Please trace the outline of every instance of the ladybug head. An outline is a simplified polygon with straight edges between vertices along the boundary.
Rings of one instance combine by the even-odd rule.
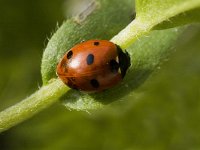
[[[121,72],[122,77],[123,79],[125,75],[127,70],[131,65],[130,60],[130,56],[127,51],[123,52],[121,48],[117,45],[115,46],[117,46],[117,50],[119,59],[119,65]]]

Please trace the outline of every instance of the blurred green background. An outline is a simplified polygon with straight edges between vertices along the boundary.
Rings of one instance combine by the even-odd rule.
[[[160,69],[153,74],[144,84],[135,91],[138,96],[136,99],[128,99],[115,107],[91,114],[83,112],[69,111],[65,107],[58,103],[40,113],[32,118],[9,130],[0,134],[0,149],[4,150],[15,149],[51,149],[63,149],[112,150],[141,150],[146,149],[150,150],[171,149],[179,150],[190,149],[200,149],[200,25],[194,25],[189,27],[185,33],[180,38],[175,47],[176,51],[171,56],[169,60],[162,65]],[[43,51],[48,41],[48,37],[55,31],[57,23],[60,24],[66,19],[66,12],[65,5],[66,1],[62,0],[55,1],[39,0],[26,0],[13,1],[9,0],[5,1],[1,0],[0,3],[0,111],[10,106],[31,94],[41,86],[40,64]]]

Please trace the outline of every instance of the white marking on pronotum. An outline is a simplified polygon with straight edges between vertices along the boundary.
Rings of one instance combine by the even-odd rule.
[[[99,4],[96,0],[92,0],[82,5],[81,9],[75,14],[77,15],[74,15],[74,20],[79,23],[83,22],[95,9],[99,8],[100,5]]]

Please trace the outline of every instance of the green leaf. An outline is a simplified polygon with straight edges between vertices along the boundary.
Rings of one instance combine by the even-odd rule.
[[[72,18],[63,23],[63,24],[56,32],[50,40],[44,52],[42,60],[41,70],[43,83],[45,84],[51,79],[56,77],[55,69],[57,64],[64,53],[77,43],[83,40],[94,39],[109,39],[116,34],[123,28],[131,21],[131,16],[133,12],[134,8],[134,0],[127,0],[123,1],[119,0],[108,0],[110,1],[104,0],[92,0],[86,5],[87,7],[83,11]]]
[[[115,101],[119,101],[126,100],[126,96],[134,94],[134,90],[144,82],[149,76],[159,65],[173,50],[171,47],[173,46],[177,38],[181,33],[179,29],[175,28],[161,31],[155,31],[151,33],[148,37],[144,37],[137,41],[128,49],[131,58],[131,66],[123,82],[119,85],[113,88],[108,90],[101,93],[92,94],[88,94],[80,92],[74,90],[70,90],[61,98],[64,105],[69,109],[84,110],[86,111],[100,108],[105,105]]]
[[[200,1],[198,0],[166,0],[162,1],[158,0],[136,0],[136,5],[137,17],[141,22],[145,22],[149,24],[151,24],[151,26],[154,26],[173,17],[174,17],[183,13],[185,13],[188,11],[192,12],[191,10],[195,9],[200,7]],[[189,21],[188,23],[190,23]]]
[[[184,25],[191,23],[199,23],[200,21],[200,8],[196,8],[198,9],[194,9],[180,14],[171,18],[169,18],[169,19],[154,27],[154,29],[159,29],[159,30],[168,28],[172,28],[177,26]]]

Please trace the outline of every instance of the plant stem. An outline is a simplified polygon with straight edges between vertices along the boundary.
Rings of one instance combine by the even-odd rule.
[[[13,106],[12,106],[5,110],[1,112],[0,113],[0,132],[2,132],[14,126],[31,117],[35,114],[54,103],[68,90],[67,86],[60,80],[58,79],[56,80],[55,80],[46,86],[44,86],[37,91],[29,97],[25,99]]]
[[[134,20],[125,28],[115,36],[111,39],[112,42],[117,44],[118,45],[123,49],[126,49],[140,37],[140,36],[145,34],[149,32],[152,27],[152,26],[141,22],[139,19],[136,19]]]

